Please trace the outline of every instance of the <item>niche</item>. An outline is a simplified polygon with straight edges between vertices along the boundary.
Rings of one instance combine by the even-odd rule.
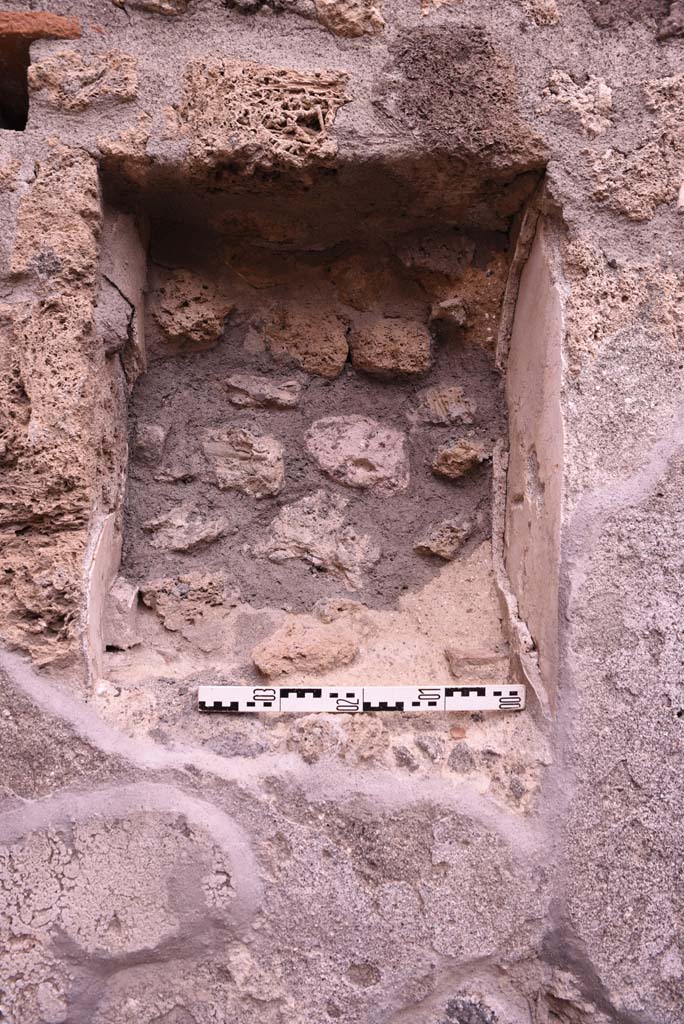
[[[374,759],[406,771],[447,771],[475,779],[518,807],[532,799],[546,750],[541,720],[549,702],[554,671],[553,572],[544,568],[555,556],[562,447],[557,408],[559,321],[547,236],[530,197],[539,180],[531,175],[525,194],[454,212],[415,203],[377,171],[364,170],[293,195],[270,182],[263,193],[223,199],[219,216],[199,216],[191,202],[166,205],[162,189],[133,198],[110,189],[110,202],[134,212],[148,241],[144,299],[128,297],[109,323],[132,385],[128,406],[129,459],[120,525],[122,556],[98,620],[97,697],[105,711],[134,730],[151,731],[173,744],[189,734],[221,754],[296,748],[311,760],[330,747],[355,760]],[[448,748],[450,722],[406,715],[394,722],[303,721],[266,716],[210,723],[194,714],[193,691],[199,683],[272,681],[329,685],[440,684],[456,679],[531,682],[529,715],[471,716],[468,744]],[[537,636],[545,645],[541,670]]]

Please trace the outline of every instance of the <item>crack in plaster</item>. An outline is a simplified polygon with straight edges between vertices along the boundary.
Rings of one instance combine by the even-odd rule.
[[[10,844],[30,832],[88,820],[96,816],[118,817],[140,812],[149,812],[183,814],[187,820],[213,838],[229,857],[231,868],[231,880],[236,893],[234,908],[236,923],[245,928],[260,906],[262,890],[259,874],[248,837],[230,817],[211,804],[191,796],[175,786],[159,783],[140,782],[127,785],[80,791],[69,790],[40,800],[29,802],[0,815],[0,842]]]

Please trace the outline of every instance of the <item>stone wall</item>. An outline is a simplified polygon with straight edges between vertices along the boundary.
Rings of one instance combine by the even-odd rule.
[[[0,131],[1,521],[0,631],[3,638],[0,732],[0,1018],[19,1024],[337,1021],[427,1024],[677,1024],[684,1015],[679,803],[682,716],[680,390],[684,304],[678,202],[682,179],[682,3],[589,0],[223,4],[209,0],[96,0],[36,13],[15,2],[0,18],[0,68],[9,69]],[[485,670],[524,673],[538,693],[526,713],[423,722],[421,716],[200,719],[194,711],[194,684],[224,671],[346,680],[349,672],[475,673],[466,657],[472,637],[492,655]],[[411,522],[425,496],[425,523],[484,512],[452,561],[415,551]],[[439,482],[427,456],[453,433],[453,439],[491,445],[493,485],[486,462],[459,481]],[[460,386],[458,424],[420,424],[424,388]],[[330,428],[354,440],[351,461],[330,444],[326,418],[365,417],[392,431],[378,462],[378,429],[355,419]],[[297,537],[292,512],[301,501],[322,530]],[[444,233],[471,255],[434,267]],[[380,513],[393,523],[384,556],[375,557]],[[16,112],[25,87],[31,97],[25,130]],[[278,564],[288,543],[299,558]]]

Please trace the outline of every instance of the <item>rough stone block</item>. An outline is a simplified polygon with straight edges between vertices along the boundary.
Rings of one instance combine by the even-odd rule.
[[[447,425],[459,422],[469,424],[473,422],[476,409],[476,403],[466,398],[461,388],[457,385],[447,385],[423,389],[416,394],[416,417],[418,422],[436,425]]]
[[[228,394],[228,400],[234,405],[241,407],[262,407],[291,408],[296,406],[299,402],[302,389],[302,383],[296,380],[275,381],[268,377],[245,373],[234,373],[225,379],[224,386]]]
[[[113,582],[104,603],[103,618],[103,644],[122,650],[127,650],[139,644],[141,640],[137,622],[138,588],[120,575]]]
[[[165,340],[170,346],[171,351],[196,351],[213,347],[221,337],[225,318],[234,307],[233,303],[222,295],[215,286],[187,270],[179,269],[168,274],[155,291],[153,305],[153,316],[163,331]]]
[[[252,652],[252,659],[261,673],[270,678],[293,673],[311,674],[322,673],[338,666],[349,664],[357,655],[359,648],[359,637],[348,622],[338,622],[326,625],[314,619],[295,619],[278,630],[255,648]]]
[[[459,479],[476,467],[491,457],[481,445],[462,440],[447,443],[440,447],[432,461],[432,468],[434,473],[452,479]]]
[[[354,325],[350,341],[353,367],[368,373],[383,377],[419,376],[427,372],[432,364],[432,340],[427,327],[420,322],[397,319],[381,319],[373,322]]]
[[[402,432],[364,416],[352,415],[329,417],[316,421],[306,435],[306,447],[320,468],[331,478],[350,487],[365,489],[374,489],[382,493],[390,494],[407,489],[410,475],[406,437]]]
[[[334,378],[340,375],[347,359],[348,347],[345,322],[334,313],[314,308],[289,308],[282,305],[267,319],[264,329],[266,343],[271,353],[277,358],[291,362],[309,373],[328,378]]]
[[[258,169],[295,169],[332,164],[338,148],[329,134],[339,107],[347,101],[346,90],[347,75],[334,72],[305,72],[234,60],[205,58],[193,60],[188,64],[184,78],[184,95],[178,109],[177,119],[180,136],[187,139],[190,158],[199,166],[212,166],[229,160],[245,174],[252,174]]]
[[[425,534],[415,545],[415,550],[424,554],[433,554],[445,560],[453,560],[471,535],[474,527],[472,521],[466,518],[460,519],[450,519],[432,525]]]
[[[189,504],[179,504],[168,511],[144,523],[142,529],[151,534],[150,543],[153,547],[168,551],[191,552],[210,544],[224,536],[230,525],[225,517],[206,518],[199,509]]]
[[[284,469],[283,447],[275,438],[263,436],[242,428],[227,427],[206,430],[202,440],[202,450],[211,468],[210,480],[222,490],[233,489],[256,498],[278,495],[283,486],[285,477]]]
[[[115,51],[91,57],[84,56],[72,50],[67,50],[48,56],[30,65],[28,72],[29,89],[34,96],[56,108],[71,112],[80,112],[90,107],[132,101],[137,97],[137,64],[132,56]]]
[[[380,549],[370,536],[359,534],[352,526],[345,523],[345,510],[350,502],[339,495],[319,491],[283,508],[271,524],[269,535],[255,545],[254,553],[278,563],[294,559],[302,559],[342,580],[349,589],[359,589],[363,584],[363,575],[380,559]]]

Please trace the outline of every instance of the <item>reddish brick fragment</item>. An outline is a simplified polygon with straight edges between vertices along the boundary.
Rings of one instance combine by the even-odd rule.
[[[81,36],[81,26],[79,20],[75,18],[62,16],[47,11],[25,12],[6,12],[0,12],[0,40],[21,40],[30,41],[41,38],[74,39]]]

